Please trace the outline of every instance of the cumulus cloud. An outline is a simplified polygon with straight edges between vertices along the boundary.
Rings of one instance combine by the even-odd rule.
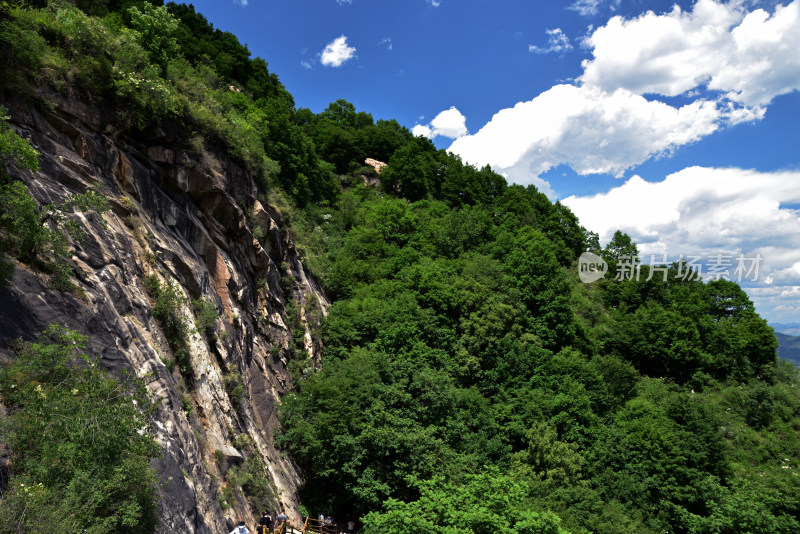
[[[646,249],[657,250],[661,248],[678,246],[695,252],[714,247],[729,250],[765,248],[771,246],[797,250],[791,252],[792,262],[800,261],[800,211],[780,206],[800,203],[800,171],[791,171],[768,173],[732,168],[690,167],[669,175],[661,182],[648,182],[635,175],[622,185],[604,193],[585,197],[571,196],[563,200],[579,217],[583,225],[599,233],[602,241],[609,239],[615,230],[622,229],[630,234]]]
[[[456,108],[453,106],[449,109],[441,112],[427,125],[415,125],[412,129],[412,133],[416,136],[423,135],[429,138],[440,136],[456,139],[465,135],[469,132],[466,127],[466,117]]]
[[[763,119],[767,104],[775,96],[800,88],[800,0],[785,7],[778,6],[772,14],[760,9],[746,13],[740,1],[723,4],[714,0],[699,0],[690,13],[677,7],[665,14],[648,13],[633,19],[615,17],[586,37],[586,44],[593,52],[593,58],[583,62],[584,72],[575,84],[558,85],[532,99],[499,112],[475,134],[458,138],[449,149],[474,165],[490,164],[516,183],[541,183],[540,174],[560,164],[567,164],[580,174],[603,173],[622,174],[625,170],[700,139],[724,127]],[[689,103],[678,108],[657,98],[683,95]],[[596,9],[598,2],[573,3],[573,8]]]
[[[610,90],[622,87],[639,94],[648,93],[675,96],[699,87],[722,92],[727,99],[751,107],[766,105],[776,96],[800,89],[800,7],[800,0],[796,0],[787,6],[777,6],[772,14],[760,8],[749,13],[743,11],[739,2],[719,3],[713,0],[698,0],[691,12],[684,12],[676,5],[670,13],[660,15],[650,12],[631,20],[616,16],[586,39],[593,50],[593,59],[584,61],[582,82]]]
[[[487,164],[508,175],[511,181],[518,183],[533,183],[533,178],[559,164],[568,164],[580,174],[603,173],[618,174],[653,155],[663,153],[707,135],[717,129],[726,112],[713,102],[701,100],[676,108],[661,102],[649,100],[623,89],[608,93],[592,86],[578,86],[563,84],[552,88],[528,102],[519,103],[513,108],[501,110],[486,125],[473,135],[462,137],[453,142],[449,150],[471,163],[481,166]]]
[[[356,48],[348,45],[346,36],[342,35],[326,45],[321,54],[320,61],[324,66],[338,67],[356,55]]]
[[[554,29],[547,29],[548,41],[547,46],[541,47],[533,45],[529,45],[529,51],[535,53],[540,54],[559,53],[567,51],[573,48],[568,37],[563,32],[559,27]]]
[[[432,137],[432,131],[430,127],[426,125],[416,124],[412,129],[412,133],[415,137],[418,136],[422,136],[430,138]]]
[[[668,254],[672,261],[681,255],[705,258],[718,254],[729,256],[735,268],[737,255],[753,258],[760,254],[762,260],[759,267],[758,282],[774,285],[768,290],[753,291],[750,296],[762,298],[761,307],[766,310],[771,297],[787,297],[795,294],[793,287],[800,285],[800,211],[789,207],[800,202],[800,171],[765,173],[744,169],[690,167],[669,175],[661,182],[647,182],[638,176],[633,176],[622,185],[606,193],[582,197],[572,196],[561,201],[576,214],[584,226],[600,235],[601,243],[606,243],[618,228],[627,233],[638,243],[641,254]]]
[[[467,134],[467,130],[465,122],[466,118],[458,109],[453,106],[449,109],[441,112],[430,122],[433,136],[438,135],[454,139]]]

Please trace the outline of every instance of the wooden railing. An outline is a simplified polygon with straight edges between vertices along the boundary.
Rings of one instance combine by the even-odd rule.
[[[302,531],[304,533],[333,534],[337,534],[337,528],[336,524],[330,523],[309,517],[307,517]]]
[[[308,517],[307,517],[302,528],[298,528],[289,521],[284,522],[281,526],[274,528],[274,534],[303,534],[307,533],[326,534],[337,534],[337,525],[333,523],[329,523]]]
[[[301,529],[294,525],[290,521],[286,520],[281,526],[274,528],[274,534],[301,534],[306,532],[305,526]],[[323,531],[327,534],[335,534],[335,530],[331,530],[329,531]],[[320,532],[318,531],[310,531],[308,532]]]

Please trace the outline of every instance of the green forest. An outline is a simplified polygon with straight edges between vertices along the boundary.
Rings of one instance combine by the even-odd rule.
[[[604,248],[563,204],[551,201],[533,186],[512,185],[490,168],[472,167],[392,120],[378,120],[331,94],[332,103],[320,114],[299,107],[264,60],[256,58],[231,34],[217,30],[190,5],[128,0],[0,1],[0,74],[4,89],[46,108],[48,92],[64,93],[116,112],[134,135],[156,124],[172,130],[186,148],[224,151],[254,176],[263,198],[281,210],[306,264],[334,303],[314,335],[324,348],[321,368],[310,366],[301,341],[294,347],[293,391],[282,399],[277,445],[300,464],[306,481],[300,498],[306,513],[359,516],[365,533],[662,533],[799,533],[800,529],[800,383],[796,367],[776,358],[776,336],[738,285],[724,280],[703,283],[681,264],[648,280],[614,280],[616,261],[638,251],[630,237],[619,231]],[[32,490],[43,522],[59,518],[66,506],[80,506],[97,488],[138,488],[138,493],[107,492],[115,501],[87,510],[82,522],[100,525],[93,532],[153,532],[153,481],[145,463],[155,454],[148,434],[136,432],[147,412],[113,411],[120,435],[90,443],[68,427],[69,446],[43,450],[27,446],[42,429],[30,425],[32,415],[100,396],[114,382],[89,365],[82,372],[63,363],[76,351],[65,341],[75,333],[50,331],[48,339],[18,347],[19,363],[4,369],[0,391],[11,415],[3,428],[19,471],[0,503],[0,520]],[[0,135],[1,195],[16,200],[0,205],[2,254],[62,272],[68,259],[57,231],[31,245],[39,220],[22,187],[7,177],[7,166],[35,167],[35,155],[5,125]],[[578,280],[577,259],[584,250],[601,254],[611,267],[611,276],[587,285]],[[100,453],[108,465],[93,471],[78,460]],[[59,375],[40,376],[48,358],[56,362]],[[389,163],[380,173],[363,163],[366,157]],[[53,474],[46,466],[55,461],[75,466]],[[86,403],[84,409],[107,410],[103,403]],[[143,395],[133,383],[118,386]],[[17,532],[5,523],[0,532]]]

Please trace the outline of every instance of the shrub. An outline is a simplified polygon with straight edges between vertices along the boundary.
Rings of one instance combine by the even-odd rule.
[[[207,296],[193,301],[193,306],[195,313],[195,323],[198,331],[205,334],[208,339],[212,340],[216,338],[215,329],[216,321],[219,316],[213,303]]]
[[[228,394],[233,407],[238,411],[241,409],[241,402],[245,395],[246,391],[240,374],[235,371],[231,371],[223,376],[225,388]]]
[[[162,356],[161,360],[168,370],[170,374],[172,373],[174,369],[175,363],[174,361],[168,358]]]
[[[156,274],[152,274],[144,278],[143,283],[148,293],[155,301],[152,309],[153,317],[159,321],[182,374],[188,378],[192,377],[193,370],[189,351],[187,345],[187,338],[190,328],[179,311],[185,302],[183,295],[175,284],[168,282],[162,284]]]
[[[9,173],[10,168],[33,171],[38,171],[38,152],[26,141],[13,132],[7,122],[6,110],[0,106],[0,255],[7,254],[27,263],[36,264],[53,274],[52,283],[55,288],[72,290],[74,286],[69,277],[72,272],[70,256],[70,237],[82,243],[86,240],[86,233],[78,222],[67,216],[72,211],[96,211],[105,227],[105,222],[101,215],[110,209],[105,196],[91,189],[86,194],[72,195],[63,203],[45,205],[40,209],[22,182],[13,181]],[[13,265],[0,257],[0,285],[8,285],[13,274]]]
[[[245,452],[252,452],[253,448],[253,440],[248,434],[244,433],[240,433],[233,438],[233,444],[236,448]]]
[[[165,6],[157,7],[143,1],[140,11],[136,6],[127,9],[131,20],[131,27],[137,32],[142,46],[147,49],[152,61],[161,66],[164,71],[169,60],[179,54],[180,49],[174,35],[178,28],[179,22],[173,15],[169,13]]]
[[[239,486],[250,504],[251,508],[258,510],[263,510],[271,508],[274,504],[276,493],[270,482],[265,463],[259,454],[256,452],[249,456],[241,466],[233,467],[228,471],[228,479],[229,485]]]
[[[181,396],[182,409],[187,418],[191,416],[192,412],[192,400],[190,396],[184,393]]]
[[[754,428],[759,429],[769,426],[773,418],[775,409],[774,402],[774,397],[770,387],[762,383],[755,383],[752,388],[747,397],[745,405],[746,409],[746,420],[748,424]]]
[[[51,531],[74,532],[90,529],[94,533],[128,532],[133,533],[152,532],[156,525],[156,475],[149,463],[159,452],[150,425],[153,407],[142,381],[127,375],[120,380],[112,378],[84,353],[87,338],[69,329],[52,325],[34,342],[23,344],[15,350],[17,359],[0,370],[0,392],[10,412],[0,429],[11,452],[11,483],[0,499],[0,532],[37,532],[45,526]]]
[[[15,133],[10,127],[7,122],[10,117],[7,115],[7,111],[4,107],[0,106],[0,182],[4,182],[9,179],[8,171],[9,167],[16,167],[23,170],[38,171],[38,159],[39,153],[24,139]]]

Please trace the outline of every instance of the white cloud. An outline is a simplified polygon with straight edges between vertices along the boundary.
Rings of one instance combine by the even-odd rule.
[[[412,132],[415,136],[422,135],[426,137],[431,138],[438,136],[442,136],[454,139],[464,136],[468,133],[466,126],[466,117],[455,107],[451,105],[451,108],[441,112],[427,125],[416,125],[412,128]]]
[[[432,131],[430,127],[426,125],[416,124],[412,129],[412,133],[415,137],[418,136],[423,136],[428,138],[432,138]]]
[[[441,3],[441,1],[439,0],[426,0],[428,4],[432,6],[433,7],[439,7]]]
[[[621,0],[576,0],[565,9],[576,11],[580,16],[589,17],[596,15],[600,10],[601,4],[608,3],[608,11],[615,11],[621,6]]]
[[[687,246],[695,252],[713,246],[730,250],[796,244],[790,257],[800,261],[800,211],[781,207],[780,204],[792,204],[800,202],[800,171],[766,173],[735,168],[717,168],[691,167],[669,175],[661,182],[648,182],[635,175],[622,185],[604,193],[586,197],[571,196],[563,200],[579,217],[584,226],[599,233],[602,241],[610,238],[616,229],[630,229],[643,246],[659,241],[671,245]]]
[[[348,4],[352,4],[352,0],[336,0],[337,4],[342,5]]]
[[[772,14],[760,8],[747,14],[741,7],[741,2],[720,3],[713,0],[698,0],[691,12],[684,12],[676,5],[671,12],[660,15],[650,12],[631,20],[616,16],[586,39],[593,50],[593,59],[584,61],[583,83],[595,85],[607,90],[623,87],[640,94],[650,93],[671,96],[682,94],[699,87],[722,92],[727,99],[751,107],[767,105],[775,96],[800,89],[800,0],[796,0],[787,6],[777,6]]]
[[[234,3],[241,5],[242,7],[246,7],[248,4],[248,0],[234,0]]]
[[[546,32],[548,36],[548,43],[546,47],[540,47],[533,45],[529,45],[529,51],[538,54],[559,53],[567,51],[573,48],[568,37],[563,32],[559,27],[554,29],[547,29]]]
[[[647,182],[636,176],[606,193],[583,197],[572,196],[562,201],[578,216],[583,226],[600,234],[601,243],[606,243],[617,229],[627,232],[637,243],[642,254],[669,254],[670,259],[675,259],[680,255],[706,257],[717,254],[730,255],[735,266],[735,257],[740,254],[751,259],[761,254],[758,281],[765,284],[773,283],[769,295],[784,296],[794,295],[792,287],[800,284],[800,211],[780,206],[800,203],[800,171],[765,173],[734,168],[713,168],[691,167],[669,175],[661,182]]]
[[[783,290],[780,294],[780,296],[788,296],[798,298],[800,298],[800,286],[793,286]]]
[[[338,67],[348,60],[355,56],[356,48],[348,45],[346,36],[342,35],[326,45],[321,54],[320,60],[323,65],[333,67]]]
[[[311,62],[307,60],[303,60],[302,62],[301,60],[301,66],[302,66],[306,69],[311,69],[312,67],[312,66]]]
[[[436,136],[439,135],[453,139],[466,135],[468,131],[465,124],[466,118],[458,109],[453,106],[450,109],[442,111],[432,120],[430,124],[432,128],[432,135]]]
[[[393,48],[392,41],[391,37],[387,37],[378,42],[378,46],[386,46],[387,50],[391,51]]]
[[[530,101],[518,103],[514,108],[501,110],[477,133],[457,139],[448,149],[477,166],[488,164],[497,170],[508,174],[510,180],[516,183],[532,183],[533,178],[559,164],[567,164],[581,174],[600,173],[620,173],[652,156],[670,151],[678,146],[695,141],[717,129],[727,113],[713,102],[698,100],[679,109],[623,90],[607,93],[591,86],[557,85]]]
[[[798,316],[800,316],[800,305],[798,301],[797,286],[777,286],[775,287],[765,287],[745,288],[745,290],[761,315],[771,323],[783,323],[796,324]],[[780,330],[790,335],[798,335],[797,328],[785,327]]]
[[[600,3],[600,0],[577,0],[566,8],[577,12],[583,16],[590,16],[596,14],[598,11],[598,7]]]
[[[614,16],[606,25],[592,31],[585,43],[593,52],[593,59],[583,62],[584,72],[575,85],[558,85],[528,101],[500,111],[475,134],[456,139],[449,149],[474,165],[489,164],[516,183],[538,183],[540,174],[560,164],[567,164],[580,174],[603,173],[623,174],[625,170],[700,139],[718,129],[763,118],[770,99],[800,87],[800,0],[785,7],[778,6],[772,15],[760,9],[747,14],[738,0],[725,4],[712,0],[698,0],[690,13],[677,8],[663,15],[648,13],[630,20]],[[683,95],[688,103],[679,107],[659,101],[658,97]],[[597,9],[598,1],[573,3],[572,8]],[[550,29],[555,43],[562,32]]]

